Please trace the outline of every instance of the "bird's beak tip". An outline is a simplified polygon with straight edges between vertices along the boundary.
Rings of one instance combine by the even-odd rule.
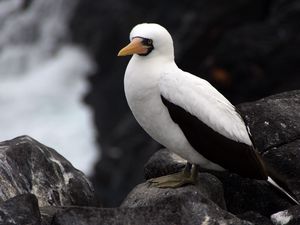
[[[125,54],[121,51],[123,50],[120,50],[117,55],[118,57],[125,56]]]
[[[147,48],[146,47],[142,45],[142,39],[140,38],[134,38],[129,44],[120,50],[117,56],[126,56],[136,54],[143,54],[147,52]]]

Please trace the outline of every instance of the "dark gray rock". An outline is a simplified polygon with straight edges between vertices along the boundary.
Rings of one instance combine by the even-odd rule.
[[[251,131],[255,145],[260,152],[264,153],[268,150],[274,147],[278,147],[300,139],[300,100],[300,90],[295,90],[297,91],[286,92],[264,98],[254,102],[240,104],[238,107]],[[298,177],[300,172],[298,171]]]
[[[45,206],[40,208],[41,218],[42,222],[41,225],[51,225],[54,217],[57,213],[67,208],[67,207],[48,206]],[[69,207],[71,207],[70,205]]]
[[[177,206],[167,205],[166,206],[164,201],[163,203],[153,207],[125,208],[85,208],[70,208],[57,214],[54,219],[52,225],[63,225],[67,224],[78,225],[149,225],[197,225],[201,224],[214,225],[220,224],[245,225],[251,225],[252,223],[246,221],[242,221],[236,218],[227,219],[215,219],[208,217],[201,217],[202,213],[198,213],[199,217],[195,214],[191,214],[188,209],[181,208],[177,208]]]
[[[183,170],[186,164],[186,160],[173,153],[167,149],[161,149],[151,156],[151,157],[145,165],[144,168],[144,175],[146,180],[157,177],[163,176],[169,174],[175,173],[180,171]]]
[[[279,94],[268,97],[255,102],[240,104],[239,109],[244,117],[247,124],[250,128],[254,142],[258,150],[262,154],[264,159],[282,176],[286,178],[292,191],[293,191],[300,200],[300,164],[298,163],[300,159],[300,91],[299,90]]]
[[[22,194],[24,195],[19,195],[4,202],[0,204],[0,225],[23,225],[27,224],[34,225],[41,225],[41,217],[38,205],[38,201],[36,197],[34,195],[30,194]]]
[[[25,193],[33,193],[38,199],[40,206],[47,206],[51,205],[55,206],[74,205],[96,205],[93,188],[83,173],[74,168],[69,162],[54,150],[46,146],[27,136],[22,136],[11,140],[0,143],[0,201],[5,201],[15,196]]]
[[[66,224],[81,225],[115,225],[119,224],[126,225],[138,225],[142,224],[149,225],[197,225],[201,224],[212,225],[222,224],[243,225],[251,225],[252,223],[241,220],[229,213],[219,207],[206,197],[210,191],[196,186],[188,186],[176,189],[167,189],[149,188],[147,182],[136,187],[129,195],[124,202],[121,207],[117,208],[104,209],[96,208],[83,208],[73,207],[59,212],[55,217],[53,221],[53,225],[62,225]]]
[[[199,175],[197,185],[190,185],[179,188],[174,189],[170,188],[163,189],[159,188],[150,188],[148,182],[141,184],[135,187],[128,195],[124,201],[121,206],[124,207],[130,207],[153,206],[162,199],[166,197],[184,199],[186,198],[187,201],[193,201],[196,199],[204,198],[208,199],[216,204],[223,209],[226,209],[226,205],[224,199],[222,185],[218,179],[212,175],[203,173]]]
[[[254,211],[266,217],[268,217],[272,214],[290,207],[293,205],[287,198],[286,196],[279,192],[265,181],[259,181],[241,177],[237,175],[232,173],[228,173],[218,174],[212,171],[211,171],[223,184],[224,191],[224,195],[228,211],[234,214],[242,214],[249,211]]]
[[[279,212],[276,213],[271,216],[271,219],[274,225],[299,225],[300,223],[300,206],[295,206],[286,210]]]
[[[259,213],[252,211],[250,211],[236,216],[241,219],[244,220],[251,222],[256,225],[273,225],[273,224],[270,219],[266,217],[259,214]]]

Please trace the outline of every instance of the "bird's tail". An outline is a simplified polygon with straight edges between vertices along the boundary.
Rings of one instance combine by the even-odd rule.
[[[267,180],[271,185],[284,194],[294,203],[295,203],[298,205],[300,205],[300,204],[296,197],[293,193],[289,188],[283,178],[271,169],[268,166],[268,173],[269,175]]]

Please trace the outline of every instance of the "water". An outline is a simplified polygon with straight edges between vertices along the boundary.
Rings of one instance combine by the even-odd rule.
[[[87,75],[95,69],[93,62],[87,53],[79,46],[71,45],[68,36],[68,21],[76,4],[76,0],[36,0],[31,2],[30,6],[26,8],[23,0],[0,0],[0,141],[10,139],[20,135],[29,135],[46,145],[55,149],[66,158],[77,168],[88,174],[91,174],[95,160],[97,160],[96,132],[92,120],[92,112],[88,106],[82,103],[82,99],[89,89],[86,79]]]

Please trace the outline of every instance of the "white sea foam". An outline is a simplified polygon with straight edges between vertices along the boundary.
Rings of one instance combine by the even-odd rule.
[[[66,10],[72,10],[72,4],[77,1],[60,0],[34,1],[28,10],[18,12],[18,1],[14,0],[15,4],[0,0],[0,16],[5,14],[5,9],[10,16],[7,20],[0,23],[0,141],[10,139],[20,135],[29,135],[46,145],[55,149],[71,162],[75,167],[90,175],[94,163],[98,156],[96,142],[96,134],[93,123],[93,117],[91,109],[82,102],[83,98],[89,89],[86,79],[87,75],[95,69],[92,60],[86,52],[81,47],[68,44],[68,35],[67,24],[71,13]],[[13,9],[17,12],[9,14]]]

